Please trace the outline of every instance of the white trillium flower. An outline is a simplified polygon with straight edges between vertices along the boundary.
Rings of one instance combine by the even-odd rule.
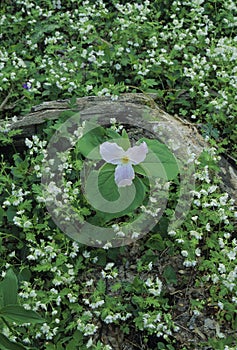
[[[104,142],[104,143],[100,145],[100,153],[103,159],[108,163],[118,165],[115,169],[115,181],[118,187],[123,187],[132,185],[132,181],[135,177],[135,173],[132,165],[136,165],[144,161],[148,152],[148,148],[146,143],[142,142],[139,146],[130,147],[127,151],[124,151],[122,147],[119,146],[115,143],[108,142]]]

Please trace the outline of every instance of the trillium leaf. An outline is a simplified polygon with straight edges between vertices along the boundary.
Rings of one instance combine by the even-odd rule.
[[[117,132],[114,130],[109,129],[105,131],[107,132],[106,133],[109,138],[107,141],[110,142],[114,142],[116,143],[126,151],[129,147],[131,147],[130,141],[127,133],[124,128],[122,131],[122,135],[121,135]]]
[[[98,180],[98,185],[100,192],[104,198],[108,200],[109,201],[114,201],[118,199],[119,197],[119,193],[118,188],[115,182],[114,173],[115,175],[115,169],[116,165],[106,163],[100,168]]]
[[[120,196],[125,199],[125,203],[128,198],[132,198],[132,194],[130,194],[134,189],[135,186],[135,196],[133,196],[133,200],[132,201],[126,208],[122,210],[118,210],[117,212],[107,212],[99,211],[97,212],[99,217],[103,217],[105,223],[115,218],[117,218],[130,214],[135,210],[141,206],[145,198],[146,191],[146,188],[142,181],[137,177],[133,180],[133,183],[134,187],[132,186],[120,187],[119,192]],[[116,188],[117,192],[117,186],[113,180],[113,187],[109,187],[109,183],[106,183],[107,188],[106,192],[102,189],[103,195],[107,196],[107,200],[111,199],[111,192],[112,194]],[[113,175],[114,177],[114,172]],[[111,183],[112,185],[112,180]],[[115,185],[115,189],[114,188]]]
[[[33,324],[46,322],[43,318],[41,318],[39,314],[31,310],[26,310],[24,307],[17,304],[13,304],[15,305],[7,305],[0,309],[0,317],[1,317],[9,321],[14,322],[18,324],[27,323],[31,323]]]
[[[121,138],[121,135],[116,132],[115,130],[109,129],[107,130],[106,131],[107,136],[111,139],[116,139]]]
[[[90,123],[88,122],[86,127],[90,130],[86,132],[85,131],[83,136],[79,139],[77,143],[77,147],[80,153],[85,157],[92,159],[99,159],[101,158],[99,152],[99,145],[103,142],[105,133],[105,131],[102,127],[95,124],[87,125]]]
[[[175,178],[179,173],[179,169],[177,161],[175,157],[166,145],[161,143],[157,140],[151,140],[146,138],[142,138],[139,142],[146,142],[149,151],[145,159],[141,164],[134,167],[135,172],[146,176],[146,175],[167,180],[171,180]]]
[[[125,152],[129,147],[130,149],[131,145],[129,139],[126,137],[118,137],[120,138],[115,138],[117,139],[112,141],[115,142],[119,145],[118,146],[122,147]],[[108,140],[109,142],[111,141],[109,140]]]

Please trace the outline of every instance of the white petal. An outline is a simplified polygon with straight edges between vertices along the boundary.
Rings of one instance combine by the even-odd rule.
[[[105,142],[104,143],[100,145],[100,153],[102,158],[107,162],[113,164],[121,164],[121,160],[124,155],[125,155],[125,151],[119,146],[115,143]]]
[[[132,183],[133,178],[134,180],[135,174],[133,168],[131,164],[127,164],[123,165],[117,165],[116,169],[115,170],[115,181],[118,186],[119,187],[130,186]]]
[[[148,152],[148,148],[146,143],[144,142],[142,142],[139,146],[135,146],[131,148],[129,148],[126,152],[126,157],[127,155],[132,164],[138,164],[145,160],[146,156],[146,155]]]

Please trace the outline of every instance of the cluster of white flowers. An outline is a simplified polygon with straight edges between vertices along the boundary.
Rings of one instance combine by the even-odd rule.
[[[105,267],[101,272],[101,275],[103,279],[113,279],[117,277],[118,275],[117,268],[112,268],[114,267],[114,263],[108,263]]]
[[[80,319],[78,319],[77,322],[77,329],[81,331],[82,333],[83,331],[84,336],[87,336],[95,334],[98,328],[98,326],[97,326],[92,323],[86,323],[84,322]]]
[[[44,303],[38,300],[38,295],[37,290],[34,289],[29,282],[25,281],[23,281],[21,290],[18,294],[19,297],[23,299],[23,305],[25,309],[30,310],[37,311],[41,309],[42,310],[47,311],[47,305]],[[27,300],[27,304],[26,302]]]
[[[21,214],[25,211],[23,210],[17,212],[17,215],[20,215],[22,216],[16,216],[16,214],[13,218],[13,222],[16,226],[21,227],[26,229],[31,227],[32,226],[32,222],[28,219],[26,215],[22,215]]]
[[[154,334],[158,337],[164,337],[164,339],[168,338],[166,337],[172,334],[172,327],[168,326],[167,322],[163,320],[163,316],[162,313],[150,312],[152,313],[145,313],[140,316],[143,322],[143,324],[141,327],[142,331],[146,329],[149,333]],[[173,330],[176,331],[178,330],[178,327],[173,327]],[[169,316],[167,313],[166,317],[169,318]]]
[[[156,296],[160,296],[162,289],[162,282],[157,276],[154,281],[152,277],[151,279],[150,276],[145,282],[145,284],[148,288],[148,292],[153,295]]]
[[[3,207],[12,205],[15,206],[19,206],[19,204],[23,202],[25,199],[30,193],[30,191],[25,191],[21,188],[19,188],[17,189],[15,184],[13,182],[11,188],[11,193],[8,198],[8,199],[3,202]],[[22,211],[20,214],[23,213]]]
[[[233,222],[236,216],[236,209],[234,200],[230,198],[229,194],[221,191],[220,186],[220,180],[217,176],[214,182],[210,175],[209,167],[205,165],[204,169],[196,170],[196,178],[198,181],[197,189],[192,192],[194,198],[193,203],[194,207],[202,208],[202,213],[200,215],[193,215],[191,218],[193,228],[188,230],[179,228],[175,231],[170,231],[169,235],[175,238],[175,242],[181,246],[181,254],[184,258],[183,265],[188,268],[193,267],[202,263],[199,259],[203,253],[203,244],[199,242],[205,239],[205,245],[209,246],[209,253],[213,260],[209,267],[205,267],[205,273],[203,277],[205,281],[210,281],[215,285],[219,284],[219,288],[227,289],[232,297],[232,300],[235,304],[237,300],[237,283],[236,285],[237,271],[236,265],[237,257],[237,241],[231,232],[233,229]],[[219,157],[215,148],[205,149],[209,153],[214,161],[218,161]],[[225,305],[219,300],[218,305],[220,309],[225,308]],[[215,259],[218,255],[218,261]],[[206,253],[204,252],[203,259]]]
[[[172,1],[169,23],[159,31],[142,31],[144,22],[149,30],[150,19],[153,3],[147,0],[141,3],[112,5],[118,10],[114,27],[108,31],[106,40],[98,35],[97,21],[99,17],[99,27],[109,11],[102,0],[86,1],[72,11],[64,11],[64,2],[60,0],[53,0],[42,8],[29,0],[16,0],[16,6],[20,9],[17,16],[6,13],[0,19],[0,25],[9,27],[9,23],[22,25],[26,22],[30,33],[24,37],[24,47],[20,54],[4,47],[4,40],[0,55],[0,92],[5,96],[13,86],[23,88],[19,95],[30,94],[28,101],[34,101],[34,94],[44,93],[46,97],[58,90],[70,97],[73,92],[78,95],[88,93],[117,100],[118,87],[113,87],[113,79],[131,67],[130,74],[143,81],[168,69],[171,79],[176,79],[173,69],[176,61],[182,62],[180,77],[186,80],[188,86],[187,90],[191,97],[196,94],[206,101],[207,107],[220,114],[224,110],[226,118],[233,119],[235,111],[233,92],[237,88],[236,67],[237,50],[236,45],[236,36],[216,38],[211,35],[214,25],[211,19],[204,14],[204,0]],[[23,281],[20,285],[19,297],[27,310],[43,310],[52,315],[52,324],[43,323],[35,335],[41,341],[50,340],[57,334],[60,315],[58,311],[64,302],[68,307],[77,305],[79,296],[76,288],[78,284],[77,267],[80,258],[85,263],[97,262],[97,257],[92,258],[90,251],[85,250],[80,252],[77,242],[67,243],[66,252],[58,248],[54,238],[55,232],[45,224],[45,229],[49,236],[41,240],[37,235],[41,222],[37,228],[38,218],[28,217],[27,200],[31,201],[32,194],[19,185],[13,184],[9,191],[9,196],[3,201],[3,209],[13,207],[16,212],[12,219],[18,231],[24,231],[27,254],[26,258],[31,266],[33,283]],[[205,278],[214,284],[223,285],[230,293],[233,303],[237,304],[237,269],[236,265],[237,251],[237,240],[231,232],[230,212],[234,212],[235,208],[227,193],[219,194],[219,187],[211,183],[210,169],[207,165],[203,170],[196,174],[196,180],[204,184],[203,189],[194,191],[194,209],[200,210],[200,217],[195,213],[187,230],[172,230],[167,234],[179,244],[185,267],[192,267],[199,263],[199,257],[202,257],[203,241],[211,236],[220,226],[218,244],[218,259],[206,273]],[[43,170],[49,173],[48,197],[37,196],[39,203],[54,202],[60,197],[62,205],[71,202],[72,181],[65,181],[63,188],[59,186],[45,161],[47,154],[45,150],[46,142],[35,135],[31,139],[26,138],[25,142],[31,157],[31,171],[40,179]],[[93,299],[89,293],[83,300],[86,307],[92,309],[81,314],[75,326],[85,337],[95,335],[98,329],[96,318],[101,317],[100,310],[107,304],[102,295]],[[142,330],[165,338],[172,333],[162,312],[142,313]],[[32,36],[37,22],[35,18],[52,20],[53,14],[75,38],[79,35],[82,45],[67,37],[64,30],[58,29],[55,21],[55,29],[51,30],[45,26],[41,33]],[[159,297],[162,292],[162,281],[157,277],[148,278],[143,282],[150,296]],[[114,263],[108,263],[100,273],[105,284],[107,279],[116,280],[118,273]],[[107,324],[115,322],[125,321],[133,315],[123,312],[110,313],[102,319]],[[150,196],[151,208],[141,207],[145,213],[156,218],[161,213],[156,196]],[[44,281],[33,277],[34,272],[39,276],[45,272],[53,275],[50,287],[42,290]],[[65,174],[70,174],[71,166],[66,155],[62,155],[61,162],[57,170]],[[69,140],[72,146],[83,134],[83,126],[79,126]],[[180,17],[181,9],[190,8],[190,26],[185,26],[185,19]],[[229,0],[224,2],[223,7],[233,12],[237,10],[236,2]],[[90,279],[85,282],[86,289],[96,290],[96,280]],[[123,228],[115,224],[113,228],[118,237],[124,237]],[[0,126],[0,132],[6,133],[11,129],[8,121]],[[228,18],[222,21],[229,30],[236,25]],[[212,87],[205,79],[212,76],[216,77],[216,86]],[[10,339],[15,340],[5,326],[2,333]],[[120,132],[123,126],[116,126],[116,120],[111,120],[115,131]],[[7,256],[10,262],[16,259],[16,250]],[[197,107],[192,113],[192,119],[198,118],[200,112]],[[92,337],[86,344],[87,349],[94,346]],[[222,311],[225,307],[225,302],[218,301],[218,306]],[[202,223],[201,217],[206,211],[210,214]],[[43,54],[37,36],[42,38]],[[30,343],[28,335],[23,340],[26,345]],[[31,56],[36,58],[30,67],[29,60]],[[65,221],[70,221],[70,215],[65,212]],[[140,234],[134,231],[131,238],[137,238]],[[199,46],[203,48],[202,54],[195,51]],[[103,248],[108,250],[112,244],[108,242]],[[104,350],[113,349],[108,345],[103,345]],[[138,54],[141,52],[145,55],[141,60]],[[107,72],[111,72],[111,82],[107,76]],[[213,149],[213,160],[218,159]],[[225,345],[224,350],[235,349]],[[194,155],[190,154],[190,162],[194,160]],[[38,155],[44,157],[42,165]],[[152,271],[152,262],[147,268]],[[37,77],[35,70],[42,73]],[[146,33],[152,32],[150,38]],[[77,187],[73,193],[78,194]],[[217,89],[219,82],[222,87]],[[156,28],[153,22],[151,28]]]
[[[124,316],[120,314],[122,313],[112,313],[114,314],[110,314],[106,316],[103,320],[106,324],[113,323],[117,321],[125,321],[133,315],[130,313],[128,313]]]
[[[27,138],[25,140],[25,144],[30,150],[29,154],[32,155],[35,153],[36,154],[42,153],[44,156],[46,153],[46,152],[45,148],[47,144],[47,141],[43,140],[40,140],[38,136],[37,135],[33,135],[31,140]]]
[[[38,332],[37,336],[39,337],[41,336],[45,337],[46,340],[51,340],[56,335],[59,328],[60,327],[54,327],[53,329],[51,328],[50,327],[47,323],[45,323],[40,327],[40,331],[42,332]]]
[[[78,254],[79,250],[79,246],[77,242],[73,241],[72,246],[71,253],[70,251],[69,255],[71,258],[75,258]]]

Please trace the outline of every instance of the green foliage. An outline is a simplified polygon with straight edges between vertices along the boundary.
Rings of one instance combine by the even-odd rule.
[[[21,306],[16,304],[14,305],[7,305],[1,308],[0,311],[0,317],[5,319],[8,321],[14,322],[18,324],[27,323],[35,324],[36,323],[43,323],[44,321],[36,312],[29,310],[23,309],[25,308]]]
[[[19,6],[11,2],[2,6],[2,57],[3,63],[1,80],[2,84],[1,97],[3,113],[12,117],[17,113],[27,113],[32,106],[44,101],[68,98],[70,107],[74,108],[76,98],[88,95],[116,96],[123,91],[155,93],[160,104],[170,113],[176,113],[202,125],[205,134],[215,138],[225,138],[228,142],[227,149],[236,156],[236,135],[235,72],[233,24],[235,20],[235,6],[225,2],[208,2],[204,4],[187,3],[180,5],[176,2],[167,1],[163,4],[158,1],[138,4],[133,2],[130,9],[125,3],[118,5],[114,2],[96,3],[90,0],[86,7],[79,1],[69,1],[59,4],[48,1],[34,7],[26,5]],[[101,16],[104,20],[101,25]],[[67,15],[72,10],[71,16]]]
[[[15,274],[12,269],[8,269],[4,278],[0,283],[0,308],[4,307],[11,304],[16,304],[17,302],[17,297],[18,283],[17,278]]]
[[[43,350],[86,349],[107,350],[112,349],[105,335],[117,334],[139,349],[189,349],[194,342],[196,347],[229,350],[235,349],[236,313],[236,207],[230,197],[224,192],[219,176],[218,156],[228,151],[234,161],[237,156],[236,91],[236,39],[234,32],[236,17],[236,4],[232,1],[129,1],[86,1],[76,0],[54,1],[9,1],[1,1],[0,109],[1,113],[0,140],[2,157],[0,171],[0,259],[2,278],[0,285],[0,348],[4,350],[38,349]],[[99,145],[105,141],[115,142],[125,150],[131,146],[125,127],[116,122],[104,127],[98,126],[94,117],[82,127],[83,134],[71,148],[69,153],[61,163],[63,175],[63,201],[70,204],[81,221],[90,219],[102,227],[112,226],[121,233],[125,224],[131,222],[146,206],[151,189],[150,179],[162,179],[158,192],[162,200],[164,181],[170,184],[166,209],[161,219],[147,236],[123,249],[86,247],[67,238],[54,222],[47,210],[40,182],[45,165],[44,158],[47,143],[62,124],[77,112],[76,98],[90,95],[92,106],[94,95],[115,101],[122,92],[153,93],[151,101],[169,113],[183,117],[199,129],[210,145],[195,162],[195,175],[196,184],[190,209],[184,223],[174,231],[169,231],[169,222],[178,200],[179,190],[179,165],[170,150],[156,140],[140,139],[148,144],[149,153],[144,163],[134,166],[136,177],[134,181],[136,196],[126,209],[110,214],[91,204],[81,188],[83,176],[87,179],[87,171],[93,169],[99,180],[98,192],[89,181],[93,199],[100,195],[112,204],[121,198],[129,197],[131,193],[125,189],[119,190],[114,181],[115,166],[101,163]],[[67,98],[70,111],[66,111],[57,119],[37,128],[37,134],[27,142],[25,150],[21,153],[14,143],[22,131],[12,129],[10,124],[29,112],[33,106],[43,102]],[[185,289],[185,295],[192,295],[186,301],[190,316],[201,323],[204,318],[211,317],[217,326],[216,336],[203,343],[190,329],[187,337],[194,337],[192,344],[179,344],[186,325],[178,330],[175,325],[180,316],[176,301]],[[63,205],[60,211],[67,224],[71,221]],[[153,197],[153,210],[159,209],[161,203]],[[197,297],[191,291],[201,293],[204,288],[203,295]],[[58,173],[58,162],[51,169]],[[64,133],[70,135],[70,126]]]
[[[166,266],[164,270],[163,275],[165,279],[168,284],[177,284],[177,277],[176,273],[174,269],[171,265],[167,265],[169,266]]]
[[[13,270],[9,269],[6,273],[5,277],[0,283],[0,319],[9,326],[8,322],[18,324],[29,323],[33,324],[42,323],[45,321],[37,313],[31,310],[27,310],[22,306],[17,303],[18,280]],[[5,335],[0,333],[0,344],[3,350],[24,350],[25,348],[24,346],[18,343],[18,344],[8,339]]]
[[[2,350],[25,350],[26,348],[18,343],[18,344],[9,340],[5,335],[1,334],[0,335],[0,344],[2,348]]]
[[[9,145],[13,143],[14,137],[21,134],[22,132],[22,130],[18,129],[14,129],[10,130],[6,127],[5,131],[4,129],[4,126],[1,126],[0,129],[0,143],[3,145]]]
[[[83,135],[79,140],[77,144],[77,146],[83,156],[92,159],[97,159],[100,157],[99,154],[98,146],[102,143],[105,135],[105,131],[102,127],[90,122],[86,122]]]
[[[140,165],[135,166],[135,170],[143,175],[149,174],[148,176],[156,178],[163,178],[166,180],[171,180],[175,178],[179,172],[177,161],[172,153],[166,145],[161,143],[156,140],[150,140],[146,138],[143,138],[138,141],[141,142],[146,142],[148,147],[149,151],[141,167]]]
[[[130,188],[120,188],[119,191],[115,183],[114,178],[114,167],[107,167],[107,163],[99,172],[98,183],[98,187],[103,197],[107,200],[112,202],[120,198],[121,198],[118,205],[116,213],[103,212],[103,206],[100,204],[101,210],[97,213],[105,218],[105,221],[125,215],[127,215],[135,210],[141,206],[145,198],[146,190],[144,185],[142,181],[137,177],[133,182],[135,187],[135,191],[136,195],[130,204],[126,205],[130,200],[128,199],[133,198],[133,188],[129,187]],[[121,211],[120,212],[119,208],[123,207],[127,208]],[[108,204],[106,204],[108,210]],[[96,197],[96,193],[94,196]],[[101,201],[98,202],[101,203]]]

